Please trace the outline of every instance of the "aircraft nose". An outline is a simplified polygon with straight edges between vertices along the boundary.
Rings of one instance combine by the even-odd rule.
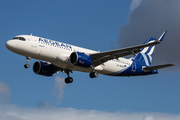
[[[10,40],[5,43],[5,47],[10,50],[14,48],[15,47],[15,43],[11,40]]]
[[[8,48],[10,47],[10,41],[8,41],[5,43],[5,47]]]

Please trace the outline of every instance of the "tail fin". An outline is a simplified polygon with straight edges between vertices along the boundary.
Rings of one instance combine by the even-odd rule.
[[[153,46],[146,47],[140,50],[142,51],[136,54],[138,55],[134,55],[132,59],[135,61],[137,61],[141,62],[141,63],[146,65],[147,66],[151,66],[152,59],[154,50],[155,49],[155,45]],[[151,42],[157,43],[155,42],[160,43],[163,41],[163,40],[167,32],[168,31],[164,31],[163,33],[157,41],[156,42],[156,38],[150,37],[148,38],[144,44],[153,43]]]
[[[154,52],[155,46],[148,46],[150,47],[146,47],[142,49],[141,48],[141,52],[137,53],[138,54],[133,56],[133,60],[138,61],[148,66],[150,66],[152,61],[153,53]],[[151,43],[151,42],[155,42],[157,40],[155,39],[157,38],[149,37],[144,44]]]

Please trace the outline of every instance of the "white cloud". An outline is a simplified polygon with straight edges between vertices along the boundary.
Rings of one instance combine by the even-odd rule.
[[[143,0],[133,0],[130,6],[130,11],[132,11],[137,8],[140,4],[140,2]]]
[[[152,115],[150,116],[146,116],[144,120],[155,120],[153,116]]]
[[[64,87],[65,89],[67,85],[66,84],[64,81],[64,78],[62,78],[58,76],[56,76],[55,81],[55,86],[54,84],[55,87],[52,91],[52,95],[57,97],[57,103],[55,104],[59,105],[60,104],[62,99],[64,95]]]
[[[0,99],[1,101],[5,101],[9,100],[10,96],[10,90],[9,86],[5,83],[4,82],[0,82]]]
[[[112,113],[100,111],[92,110],[79,110],[71,108],[52,108],[48,109],[28,108],[21,108],[16,106],[10,105],[0,105],[0,119],[5,120],[93,120],[91,119],[96,120],[178,120],[180,119],[180,115],[169,114],[161,113],[148,113],[144,112],[140,113],[124,113],[118,112]]]

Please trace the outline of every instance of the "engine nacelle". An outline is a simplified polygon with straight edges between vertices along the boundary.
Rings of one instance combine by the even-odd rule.
[[[47,76],[51,76],[57,71],[55,67],[53,65],[46,62],[40,61],[36,61],[33,66],[33,69],[34,73],[41,75]]]
[[[71,52],[70,59],[71,64],[83,67],[90,67],[92,63],[92,58],[89,56],[83,53],[79,52],[73,52],[72,54]]]

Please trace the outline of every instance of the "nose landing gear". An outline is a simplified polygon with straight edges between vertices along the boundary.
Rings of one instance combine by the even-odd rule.
[[[29,68],[31,66],[29,64],[31,57],[26,56],[28,57],[26,57],[27,61],[27,64],[24,65],[25,68]]]

